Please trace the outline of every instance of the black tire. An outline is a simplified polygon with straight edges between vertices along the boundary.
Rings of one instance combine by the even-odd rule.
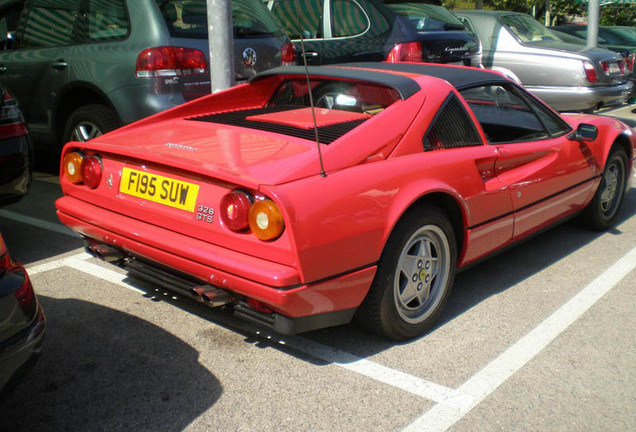
[[[119,118],[115,112],[106,106],[98,104],[93,104],[80,107],[71,113],[66,122],[62,138],[64,143],[71,141],[78,141],[83,142],[96,137],[113,130],[122,125]]]
[[[585,227],[600,231],[605,230],[611,227],[615,224],[623,199],[625,193],[628,180],[627,176],[628,158],[624,148],[615,145],[611,150],[604,168],[600,184],[592,200],[579,216],[578,221]]]
[[[387,243],[380,259],[377,272],[368,294],[357,311],[356,318],[359,323],[375,333],[393,340],[405,340],[421,335],[431,328],[438,319],[449,297],[455,276],[457,256],[455,233],[447,216],[439,207],[423,206],[416,211],[408,214],[397,225]]]

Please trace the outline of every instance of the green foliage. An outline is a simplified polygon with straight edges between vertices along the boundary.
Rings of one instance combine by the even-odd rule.
[[[501,10],[506,10],[532,14],[534,11],[534,16],[543,23],[544,21],[546,5],[546,0],[482,0],[484,9]],[[629,4],[617,4],[601,6],[600,11],[600,25],[606,26],[613,25],[636,26],[636,2]],[[550,0],[550,16],[552,21],[552,25],[557,25],[569,22],[573,16],[587,17],[587,2],[581,2],[573,0]],[[442,4],[449,9],[464,10],[474,10],[477,0],[443,0]]]
[[[636,26],[636,4],[617,4],[605,6],[600,8],[600,25],[605,26],[617,25],[624,26]]]

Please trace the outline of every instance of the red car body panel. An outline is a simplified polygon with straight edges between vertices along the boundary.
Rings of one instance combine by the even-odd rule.
[[[95,190],[69,181],[62,173],[60,182],[65,196],[57,201],[59,220],[84,236],[191,275],[206,283],[262,303],[275,312],[293,318],[355,309],[363,300],[371,284],[384,247],[399,219],[423,197],[456,209],[460,226],[458,267],[462,267],[550,225],[583,208],[593,198],[609,149],[621,135],[629,142],[631,171],[636,140],[631,130],[617,120],[585,115],[563,116],[574,130],[580,122],[596,125],[599,137],[592,143],[584,143],[562,136],[550,139],[491,145],[467,103],[460,99],[482,140],[481,145],[422,152],[422,140],[444,102],[458,91],[447,81],[431,76],[408,74],[421,90],[391,104],[377,116],[333,110],[318,113],[319,127],[362,118],[365,122],[326,145],[320,144],[326,176],[321,176],[316,141],[237,125],[195,121],[215,113],[265,106],[286,75],[273,75],[200,99],[136,123],[86,143],[68,143],[63,154],[80,150],[86,155],[99,154],[104,178]],[[286,229],[274,241],[261,241],[248,231],[233,232],[208,210],[219,211],[219,201],[236,188],[273,200],[282,213]],[[195,210],[187,211],[122,192],[122,172],[131,169],[148,179],[170,178],[182,183],[199,186]],[[305,108],[288,115],[279,113],[254,114],[249,120],[310,130],[313,122]],[[129,187],[148,188],[129,176]],[[312,78],[321,79],[321,74],[313,71]]]

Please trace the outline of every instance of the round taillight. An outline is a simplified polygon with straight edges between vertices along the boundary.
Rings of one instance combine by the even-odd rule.
[[[222,197],[220,204],[221,214],[220,214],[222,223],[233,231],[241,231],[245,230],[249,227],[249,223],[248,219],[251,205],[253,200],[250,195],[242,191],[234,191]]]
[[[72,152],[65,155],[63,159],[63,170],[64,174],[68,181],[75,184],[82,182],[81,168],[82,162],[84,158],[82,154],[77,152]]]
[[[268,199],[257,201],[251,207],[249,215],[249,225],[252,232],[255,235],[261,240],[273,240],[279,237],[283,233],[284,226],[282,214],[274,202]]]
[[[81,168],[81,178],[84,184],[90,188],[94,189],[98,187],[101,181],[102,177],[102,165],[101,160],[97,155],[93,155],[86,158],[82,161]]]

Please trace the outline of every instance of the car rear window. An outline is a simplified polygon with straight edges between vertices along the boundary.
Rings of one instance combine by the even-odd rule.
[[[464,30],[464,26],[455,15],[443,7],[434,5],[419,3],[397,3],[386,5],[395,13],[408,19],[408,23],[416,30],[423,31]]]
[[[208,29],[206,0],[156,0],[162,13],[172,37],[178,37],[206,39]],[[280,24],[260,0],[232,0],[231,4],[234,38],[270,37],[281,37],[285,34]]]
[[[539,44],[546,41],[560,41],[561,39],[551,31],[533,18],[526,15],[505,15],[500,18],[501,20],[520,41],[527,44]]]

